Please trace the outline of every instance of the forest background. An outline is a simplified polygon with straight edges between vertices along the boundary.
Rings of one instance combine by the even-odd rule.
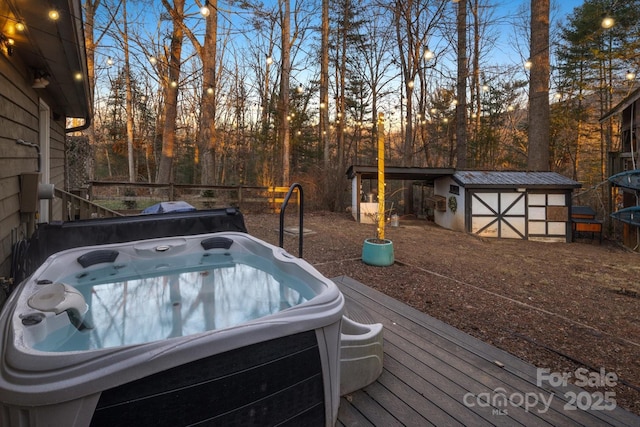
[[[91,159],[86,175],[91,180],[221,185],[286,185],[301,182],[316,205],[339,211],[348,204],[350,186],[344,174],[350,165],[375,165],[378,121],[383,114],[386,166],[449,167],[489,170],[528,170],[530,154],[529,134],[531,60],[541,52],[531,52],[532,19],[528,1],[506,17],[498,0],[337,0],[281,0],[267,4],[252,1],[150,0],[86,0],[84,5],[89,74],[94,100],[94,119],[84,138],[74,139],[69,151]],[[542,48],[550,59],[548,96],[549,100],[548,163],[541,169],[555,171],[583,183],[583,191],[598,190],[609,175],[607,153],[619,150],[615,117],[600,124],[599,118],[635,89],[640,56],[640,0],[587,0],[564,17],[551,1],[549,42]],[[604,17],[613,17],[615,25],[605,29],[601,24]],[[531,5],[543,4],[549,9],[549,0],[532,0]]]

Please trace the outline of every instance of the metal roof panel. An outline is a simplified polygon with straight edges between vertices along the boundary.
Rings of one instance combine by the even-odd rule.
[[[461,185],[467,187],[497,187],[508,188],[523,187],[527,188],[538,187],[577,188],[581,187],[581,184],[555,172],[498,171],[457,171],[452,177]]]

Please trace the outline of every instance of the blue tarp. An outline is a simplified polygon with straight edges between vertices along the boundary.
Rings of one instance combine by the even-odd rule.
[[[158,214],[170,212],[185,212],[194,211],[197,209],[185,201],[173,201],[171,202],[162,202],[148,207],[142,211],[142,214]]]

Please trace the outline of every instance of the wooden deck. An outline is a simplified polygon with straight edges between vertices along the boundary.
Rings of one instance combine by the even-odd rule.
[[[337,426],[483,426],[487,425],[508,426],[640,426],[640,417],[619,407],[612,410],[590,410],[570,409],[565,393],[577,393],[583,390],[569,384],[565,387],[551,387],[545,382],[539,388],[536,367],[345,276],[333,278],[347,299],[347,314],[354,320],[364,323],[381,322],[384,326],[384,370],[376,382],[341,399]],[[511,402],[500,398],[500,393],[511,398]],[[495,405],[483,403],[488,399]]]

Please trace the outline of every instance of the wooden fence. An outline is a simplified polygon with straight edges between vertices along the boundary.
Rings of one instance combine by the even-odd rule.
[[[55,196],[61,203],[50,203],[50,219],[58,221],[71,221],[79,219],[84,219],[123,216],[119,212],[112,210],[91,202],[84,197],[55,188]]]
[[[177,184],[138,183],[101,181],[91,181],[86,191],[88,200],[100,203],[107,201],[111,204],[120,202],[125,210],[135,211],[163,201],[184,201],[199,209],[209,209],[233,206],[245,211],[263,211],[267,210],[278,212],[280,207],[289,188],[285,187],[250,186],[242,185],[233,186],[217,185]],[[290,203],[299,203],[299,199],[293,198]]]

